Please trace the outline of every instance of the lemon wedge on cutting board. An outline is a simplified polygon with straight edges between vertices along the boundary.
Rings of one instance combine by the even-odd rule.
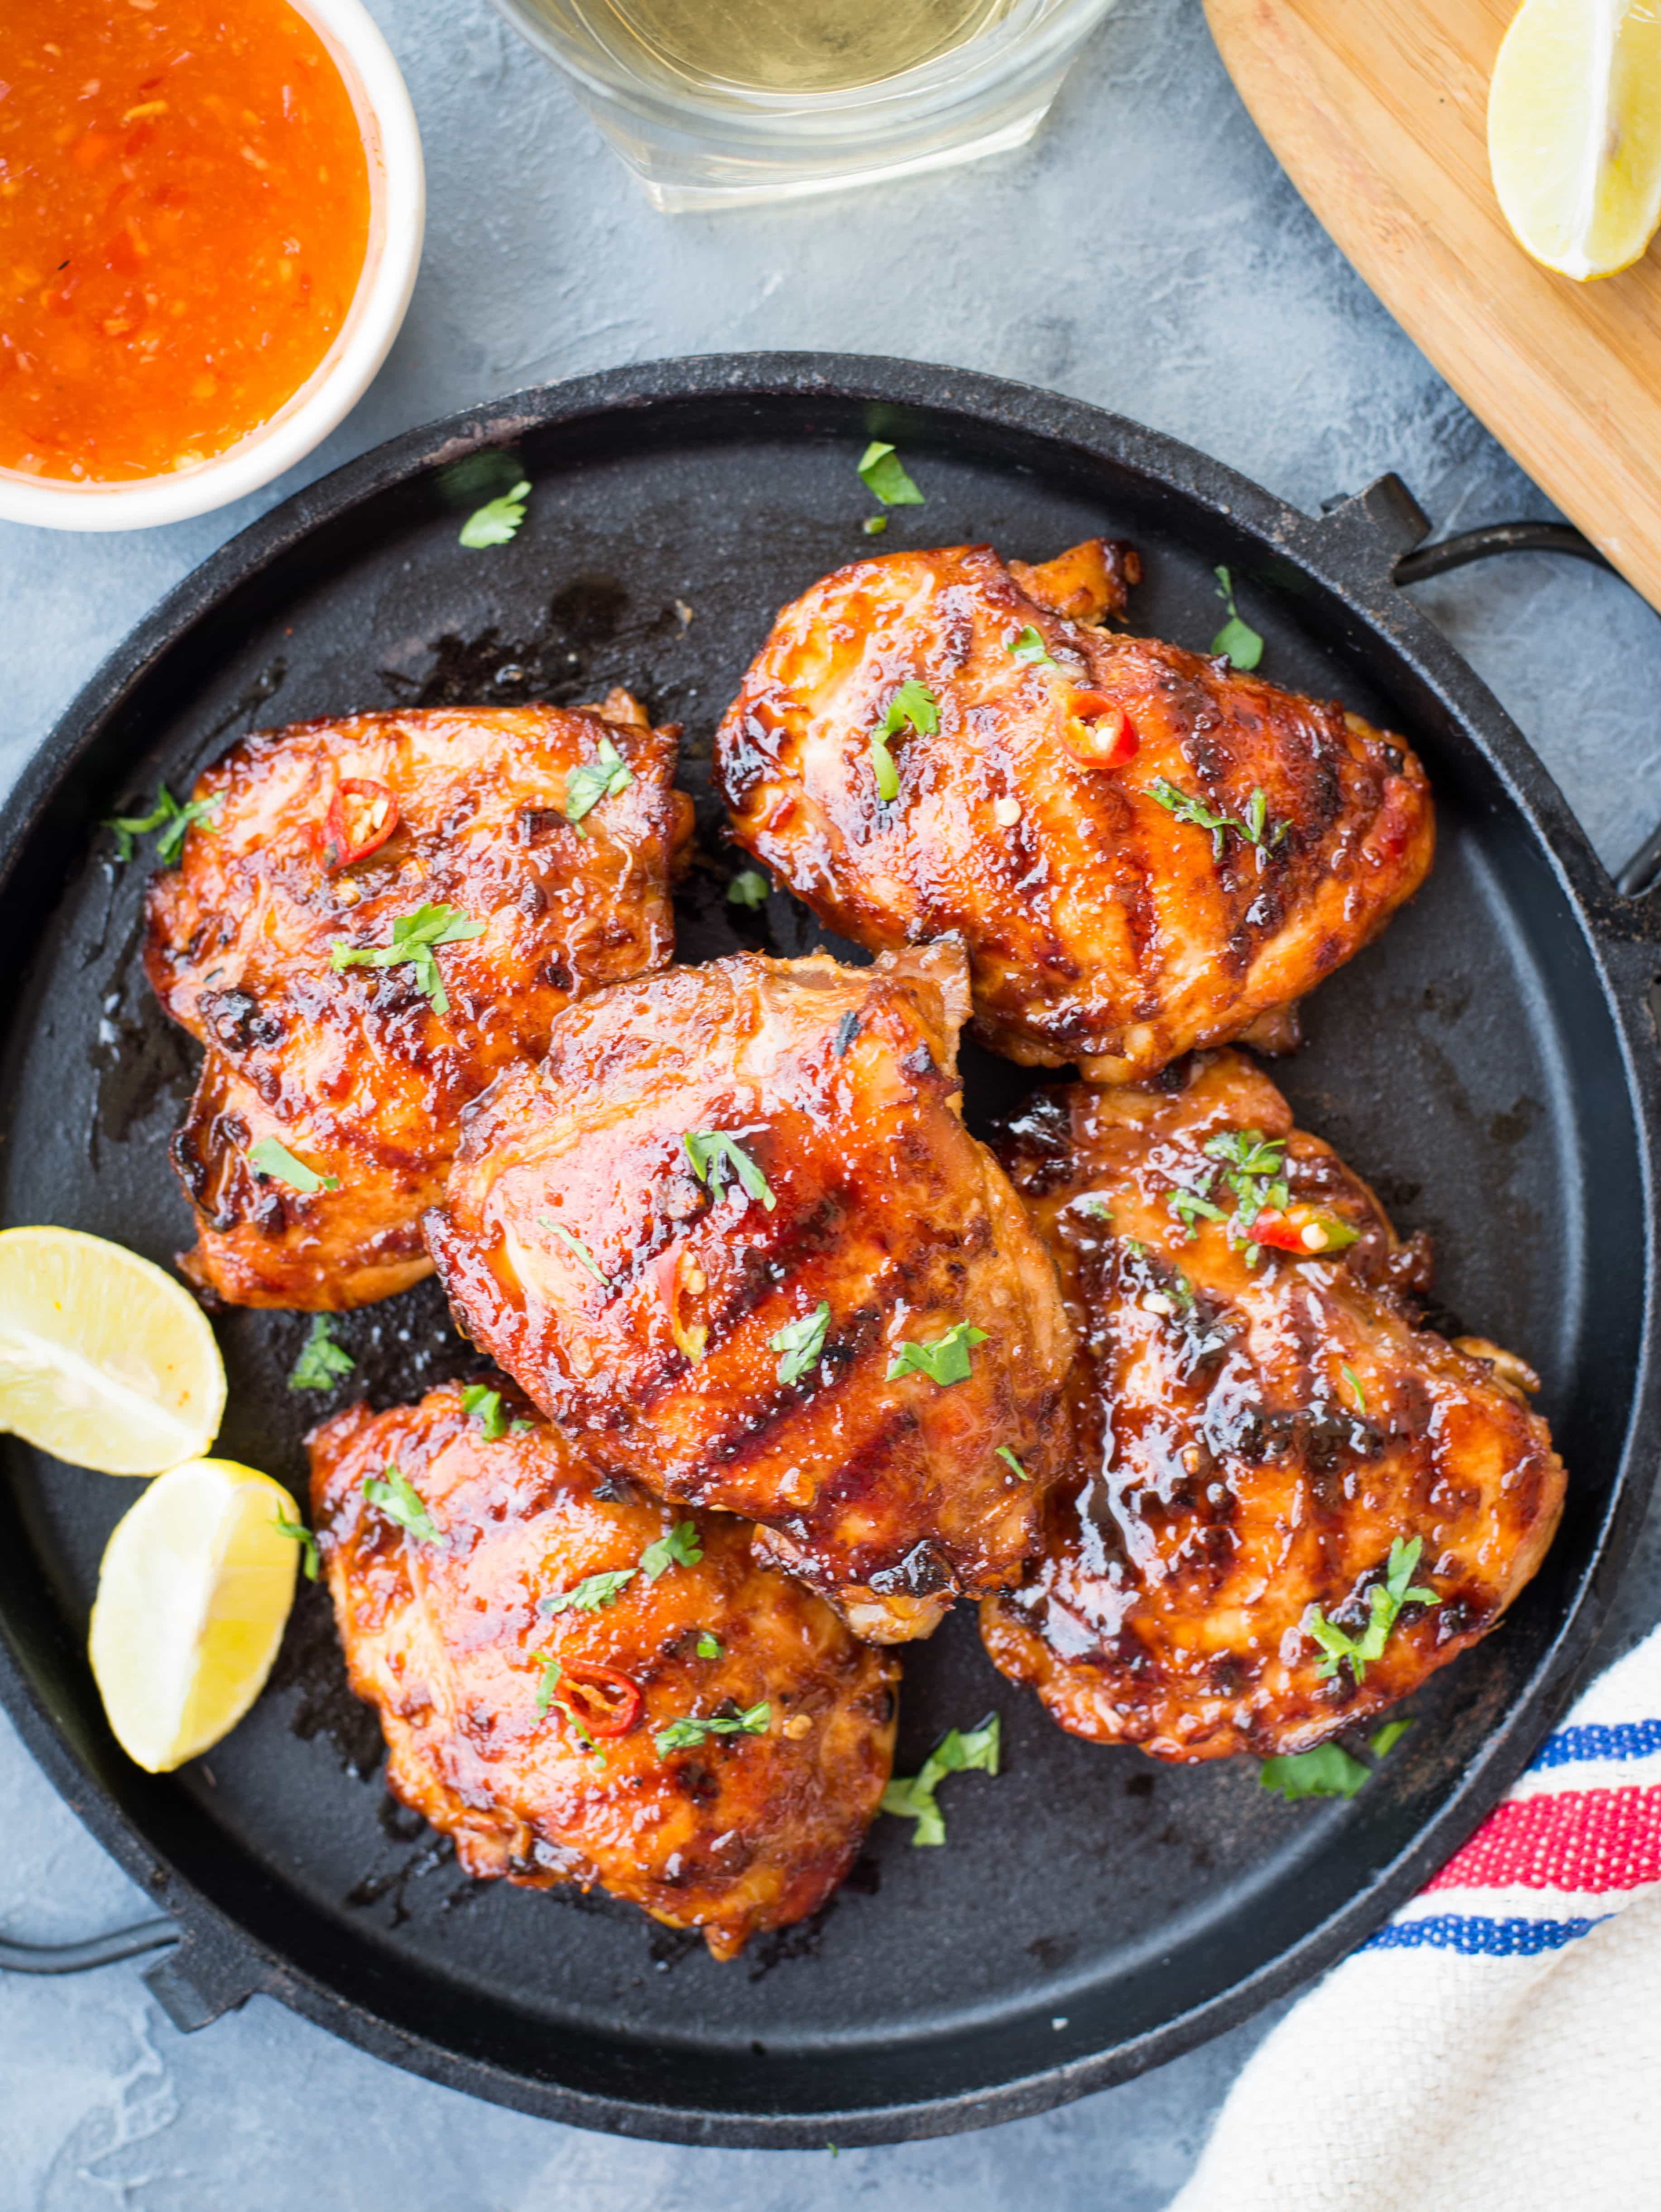
[[[88,1654],[110,1724],[122,1747],[139,1765],[153,1772],[167,1772],[216,1744],[247,1712],[271,1672],[294,1596],[301,1546],[277,1524],[299,1525],[294,1500],[280,1484],[254,1470],[226,1460],[200,1459],[174,1468],[152,1483],[115,1528],[104,1553],[91,1623]]]
[[[109,1474],[151,1475],[206,1452],[216,1434],[227,1397],[224,1367],[208,1320],[183,1285],[149,1261],[104,1239],[64,1228],[40,1226],[0,1231],[0,1427],[70,1462]]]
[[[1519,241],[1532,256],[1557,272],[1579,280],[1615,274],[1642,256],[1661,221],[1661,14],[1651,0],[1525,0],[1501,44],[1492,81],[1488,120],[1490,166],[1501,210]]]

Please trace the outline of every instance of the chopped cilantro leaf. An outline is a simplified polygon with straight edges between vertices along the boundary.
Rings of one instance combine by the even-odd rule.
[[[899,788],[897,769],[890,748],[891,741],[909,729],[925,735],[934,735],[939,729],[939,702],[928,687],[914,678],[908,678],[897,688],[886,708],[882,723],[869,739],[870,757],[880,800],[888,803],[897,798]]]
[[[968,1379],[971,1372],[971,1351],[987,1340],[988,1332],[961,1321],[928,1345],[901,1340],[897,1346],[885,1377],[891,1381],[912,1371],[924,1376],[943,1388]]]
[[[291,1521],[279,1512],[275,1517],[274,1524],[278,1533],[299,1544],[302,1548],[302,1568],[307,1579],[316,1582],[319,1573],[319,1550],[313,1531],[296,1522]]]
[[[770,895],[771,887],[768,878],[763,872],[752,866],[739,871],[728,884],[726,893],[726,902],[753,910],[759,908]]]
[[[611,1283],[586,1245],[573,1234],[546,1215],[538,1215],[537,1218],[539,1224],[564,1243],[602,1289],[610,1289]]]
[[[914,1847],[943,1845],[946,1840],[945,1820],[937,1801],[938,1787],[946,1774],[977,1770],[995,1777],[1000,1772],[1001,1717],[995,1711],[977,1729],[967,1732],[952,1729],[926,1759],[917,1776],[890,1781],[880,1801],[881,1812],[912,1820],[916,1824],[912,1841]]]
[[[699,1633],[695,1648],[697,1656],[706,1660],[715,1660],[723,1656],[723,1647],[718,1638],[711,1632],[706,1631]]]
[[[648,1584],[654,1582],[673,1565],[697,1566],[703,1557],[697,1524],[690,1519],[675,1525],[666,1534],[647,1546],[640,1554],[640,1569]]]
[[[449,1539],[438,1529],[419,1493],[394,1464],[387,1463],[384,1480],[367,1478],[362,1486],[365,1498],[387,1518],[423,1542],[447,1548]]]
[[[885,738],[897,736],[909,727],[925,736],[937,733],[939,726],[939,702],[930,689],[917,679],[909,678],[900,684],[890,700],[881,728]]]
[[[125,864],[134,859],[135,837],[157,832],[155,855],[160,866],[171,867],[179,858],[186,835],[192,825],[200,824],[208,832],[223,804],[223,794],[203,799],[192,799],[180,807],[165,784],[159,787],[156,804],[148,815],[107,818],[100,824],[114,833],[118,860]]]
[[[408,963],[415,968],[417,985],[427,994],[435,1013],[446,1013],[449,1003],[436,963],[435,951],[440,946],[478,939],[484,933],[485,923],[472,921],[464,912],[449,905],[423,905],[410,915],[393,919],[391,945],[382,947],[357,947],[344,938],[331,940],[331,967],[337,972],[361,965],[385,969]]]
[[[610,738],[603,735],[598,742],[596,762],[580,763],[568,773],[563,811],[567,820],[575,827],[603,799],[620,793],[634,782],[634,775]]]
[[[1027,625],[1021,629],[1014,640],[1007,645],[1009,656],[1023,663],[1058,670],[1059,665],[1050,653],[1043,636],[1034,626]]]
[[[1206,830],[1213,836],[1214,857],[1220,861],[1224,854],[1227,834],[1233,832],[1245,842],[1266,853],[1280,843],[1290,824],[1281,823],[1271,835],[1266,835],[1267,799],[1260,787],[1253,789],[1240,819],[1212,809],[1203,799],[1184,792],[1161,775],[1152,780],[1147,788],[1150,796],[1176,819]]]
[[[1329,1741],[1305,1753],[1267,1758],[1260,1765],[1260,1785],[1293,1803],[1310,1797],[1354,1797],[1368,1779],[1372,1770],[1337,1743]]]
[[[464,1386],[461,1395],[463,1411],[467,1416],[478,1418],[484,1438],[487,1442],[496,1442],[509,1432],[509,1422],[498,1389],[482,1382]],[[522,1428],[529,1425],[517,1422],[514,1426]]]
[[[885,507],[924,504],[924,496],[905,471],[892,445],[874,441],[869,444],[857,465],[857,471],[867,489]]]
[[[1305,1633],[1318,1644],[1325,1655],[1317,1671],[1323,1679],[1335,1676],[1341,1665],[1348,1662],[1357,1686],[1364,1681],[1366,1666],[1379,1660],[1402,1607],[1411,1602],[1433,1607],[1441,1602],[1435,1590],[1409,1585],[1422,1549],[1422,1539],[1416,1536],[1409,1541],[1394,1539],[1386,1563],[1384,1582],[1372,1584],[1366,1592],[1371,1617],[1359,1637],[1354,1637],[1325,1618],[1320,1607],[1310,1607],[1302,1624]]]
[[[313,1316],[309,1333],[289,1377],[289,1388],[294,1391],[326,1392],[333,1388],[337,1381],[352,1371],[356,1364],[352,1355],[333,1340],[332,1317],[325,1312]]]
[[[1288,1188],[1284,1172],[1285,1141],[1266,1139],[1260,1130],[1251,1129],[1222,1132],[1208,1139],[1203,1148],[1208,1156],[1226,1164],[1222,1181],[1234,1194],[1238,1205],[1228,1234],[1237,1244],[1247,1240],[1260,1212],[1284,1210],[1288,1201]],[[1255,1265],[1258,1248],[1245,1241],[1246,1265]]]
[[[1354,1797],[1374,1771],[1333,1741],[1305,1753],[1270,1758],[1260,1762],[1260,1784],[1293,1803],[1308,1797]],[[1413,1725],[1411,1719],[1396,1719],[1386,1723],[1372,1737],[1366,1747],[1374,1761],[1382,1760]]]
[[[1279,1172],[1284,1162],[1285,1140],[1266,1139],[1259,1129],[1222,1132],[1208,1139],[1203,1148],[1208,1158],[1227,1163],[1241,1172],[1259,1176],[1273,1176]]]
[[[769,1340],[769,1349],[781,1355],[776,1378],[781,1384],[796,1383],[819,1360],[826,1339],[831,1312],[830,1303],[823,1300],[811,1313],[785,1325]]]
[[[899,786],[897,765],[884,736],[879,732],[873,732],[869,741],[869,755],[879,797],[883,803],[891,803],[898,797]]]
[[[520,480],[505,493],[492,499],[476,509],[465,521],[459,533],[459,542],[468,550],[482,550],[511,541],[521,526],[532,487],[527,481]]]
[[[770,1704],[763,1701],[742,1711],[704,1717],[686,1717],[674,1721],[655,1734],[654,1741],[660,1757],[667,1756],[672,1751],[696,1747],[710,1735],[761,1735],[766,1733],[771,1720]]]
[[[539,1611],[552,1615],[572,1610],[594,1612],[615,1602],[624,1588],[634,1579],[637,1569],[605,1571],[587,1577],[566,1592],[539,1601]]]
[[[1219,580],[1219,595],[1226,604],[1229,618],[1211,643],[1210,653],[1227,658],[1235,668],[1248,672],[1258,667],[1264,648],[1264,638],[1238,616],[1229,568],[1220,565],[1214,572]]]
[[[717,1198],[723,1189],[729,1170],[735,1174],[747,1198],[759,1201],[770,1213],[776,1206],[776,1197],[760,1170],[732,1134],[719,1131],[695,1131],[684,1133],[681,1142],[697,1178]]]
[[[275,1137],[266,1136],[252,1146],[247,1156],[251,1165],[262,1176],[281,1182],[304,1195],[338,1189],[339,1177],[318,1172],[302,1162]]]
[[[1214,1183],[1215,1173],[1214,1170],[1195,1188],[1177,1187],[1168,1194],[1167,1210],[1184,1227],[1189,1242],[1196,1236],[1198,1220],[1220,1222],[1227,1219],[1226,1210],[1214,1204],[1206,1194]]]

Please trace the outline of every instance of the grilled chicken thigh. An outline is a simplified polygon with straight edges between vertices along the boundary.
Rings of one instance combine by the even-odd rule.
[[[203,1288],[234,1304],[324,1309],[356,1306],[399,1291],[430,1271],[418,1220],[441,1190],[462,1107],[517,1054],[542,1050],[556,1013],[585,993],[663,964],[673,950],[669,875],[691,829],[690,803],[672,789],[676,732],[652,730],[628,694],[616,692],[601,710],[536,707],[368,714],[252,735],[203,775],[194,798],[210,811],[187,832],[179,867],[157,873],[149,891],[147,972],[165,1010],[209,1048],[198,1089],[172,1156],[198,1215],[199,1244],[181,1264]]]
[[[326,1423],[312,1437],[313,1512],[354,1690],[378,1708],[389,1747],[388,1781],[397,1796],[453,1838],[467,1872],[535,1887],[598,1884],[672,1928],[701,1929],[716,1958],[733,1956],[752,1933],[798,1921],[824,1904],[855,1857],[891,1771],[897,1668],[854,1639],[830,1607],[796,1583],[754,1562],[745,1523],[719,1514],[688,1518],[586,1467],[556,1429],[502,1393],[470,1414],[455,1385],[377,1417],[361,1406]]]
[[[1023,1064],[1079,1066],[1095,1081],[1147,1075],[1190,1048],[1243,1037],[1268,1045],[1294,1040],[1290,1006],[1368,941],[1422,880],[1433,856],[1433,814],[1422,769],[1405,744],[1344,712],[1159,641],[1108,634],[1098,618],[1122,611],[1135,553],[1093,540],[1037,568],[1003,562],[986,545],[897,553],[838,570],[783,611],[718,731],[715,763],[737,839],[838,933],[874,950],[961,933],[970,950],[977,1035]]]
[[[745,954],[619,987],[560,1016],[541,1068],[515,1067],[470,1113],[443,1210],[427,1232],[442,1281],[464,1328],[593,1457],[670,1497],[757,1520],[764,1552],[837,1600],[861,1636],[893,1642],[929,1632],[954,1595],[1012,1583],[1036,1543],[1042,1492],[1067,1458],[1060,1397],[1073,1346],[1051,1263],[993,1158],[963,1127],[954,1054],[967,996],[961,949],[946,945],[853,969],[823,956],[789,963]]]
[[[1558,1523],[1566,1478],[1545,1425],[1524,1404],[1536,1380],[1519,1360],[1475,1339],[1452,1344],[1415,1324],[1412,1293],[1426,1286],[1426,1249],[1399,1243],[1372,1193],[1319,1139],[1294,1128],[1285,1099],[1250,1062],[1226,1051],[1147,1085],[1104,1091],[1069,1086],[1039,1094],[999,1149],[1058,1262],[1082,1348],[1074,1377],[1079,1477],[1053,1493],[1048,1551],[1029,1584],[983,1607],[983,1638],[1001,1671],[1033,1686],[1060,1725],[1094,1741],[1133,1743],[1166,1760],[1299,1752],[1401,1698],[1488,1631],[1536,1570]]]

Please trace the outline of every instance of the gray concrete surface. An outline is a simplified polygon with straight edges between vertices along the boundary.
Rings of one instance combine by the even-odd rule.
[[[377,386],[309,466],[240,507],[166,532],[94,539],[0,527],[0,778],[9,781],[88,673],[153,602],[229,534],[310,477],[413,423],[523,385],[654,356],[750,347],[824,347],[928,358],[1031,380],[1117,409],[1205,447],[1305,507],[1395,468],[1442,527],[1551,511],[1349,271],[1277,170],[1214,58],[1196,0],[1123,0],[1075,71],[1040,140],[1003,162],[806,209],[669,220],[651,214],[557,80],[476,0],[370,0],[407,75],[425,137],[432,206],[427,258],[408,324]],[[264,1999],[192,2039],[175,2033],[128,1965],[56,1983],[0,1978],[0,2207],[33,2212],[805,2212],[880,2197],[889,2212],[997,2212],[1025,2200],[1086,2212],[1155,2212],[1178,2186],[1262,2022],[1081,2106],[979,2136],[838,2155],[701,2152],[595,2138],[469,2102],[354,2053]],[[1544,756],[1607,861],[1618,865],[1661,813],[1661,623],[1619,583],[1574,565],[1538,558],[1465,572],[1421,589],[1421,599],[1499,692]],[[26,1940],[63,1940],[142,1916],[142,1900],[83,1832],[0,1723],[0,1930]],[[1661,1528],[1651,1522],[1607,1644],[1612,1652],[1661,1612]]]

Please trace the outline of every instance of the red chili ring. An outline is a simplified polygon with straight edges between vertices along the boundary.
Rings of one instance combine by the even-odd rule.
[[[338,784],[328,807],[323,839],[325,865],[332,870],[341,869],[365,858],[381,848],[399,824],[400,809],[396,797],[386,784],[368,779],[344,779]],[[369,835],[356,845],[350,844],[346,822],[345,804],[348,795],[359,798],[373,807],[377,801],[385,803],[379,826],[372,829]]]
[[[1139,738],[1134,727],[1118,703],[1098,690],[1075,692],[1071,702],[1072,718],[1090,726],[1109,715],[1116,718],[1117,728],[1105,750],[1092,752],[1090,765],[1110,770],[1128,764],[1139,750]]]
[[[578,1661],[567,1663],[562,1670],[559,1689],[568,1704],[572,1704],[575,1717],[593,1737],[609,1739],[624,1735],[638,1723],[644,1707],[643,1692],[632,1679],[618,1670],[593,1662]],[[587,1700],[576,1706],[569,1695],[573,1688],[610,1693],[620,1702],[591,1710]]]
[[[1291,1252],[1305,1257],[1317,1256],[1303,1243],[1301,1228],[1282,1212],[1266,1209],[1258,1213],[1246,1234],[1249,1241],[1274,1249]]]

